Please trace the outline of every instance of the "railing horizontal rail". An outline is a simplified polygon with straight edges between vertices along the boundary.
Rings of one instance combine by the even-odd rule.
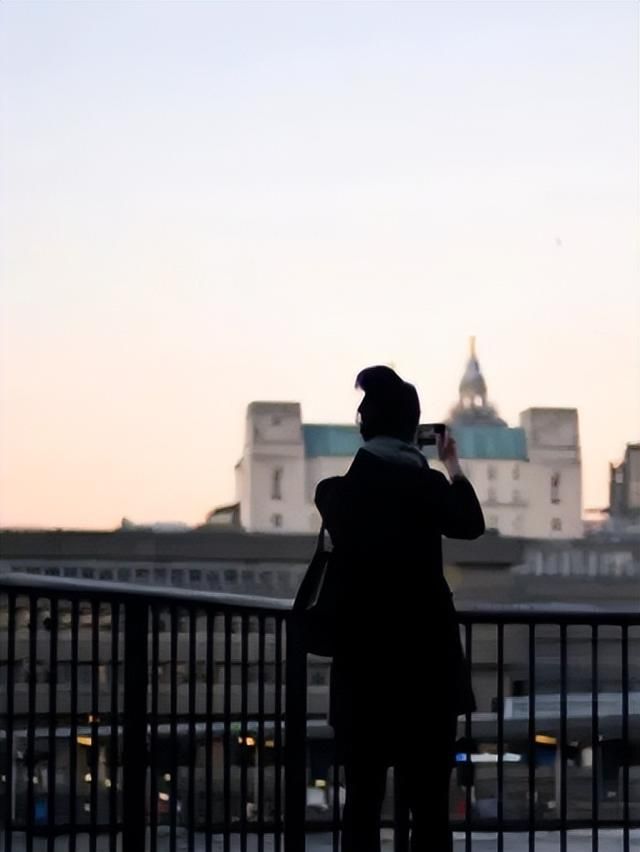
[[[240,610],[251,613],[290,612],[293,603],[291,599],[273,597],[192,590],[170,586],[152,586],[134,583],[78,579],[10,572],[0,575],[0,589],[12,590],[18,594],[42,593],[43,597],[55,595],[72,599],[111,601],[117,599],[123,602],[132,598],[147,598],[152,602],[165,602],[180,605],[194,604],[203,608],[211,606],[220,611]],[[548,604],[496,604],[465,606],[456,609],[460,623],[503,625],[527,624],[570,625],[640,625],[640,604],[631,603],[627,608],[612,608],[577,606],[557,608]]]
[[[458,618],[461,624],[518,625],[549,625],[553,626],[566,625],[610,625],[615,626],[630,625],[640,625],[640,606],[631,606],[626,609],[612,609],[581,607],[560,610],[543,604],[507,604],[507,605],[463,607],[457,609]]]
[[[151,604],[194,605],[200,608],[213,608],[218,611],[241,612],[248,614],[269,614],[291,611],[292,601],[284,599],[247,595],[188,590],[169,586],[153,586],[107,581],[85,580],[17,573],[0,574],[0,592],[4,590],[25,595],[39,594],[43,597],[60,597],[70,600],[78,599],[108,603],[118,601],[123,603],[136,600],[146,600]]]

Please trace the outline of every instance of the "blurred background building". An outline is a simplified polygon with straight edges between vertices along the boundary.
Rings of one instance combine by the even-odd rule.
[[[470,354],[458,389],[458,400],[445,419],[456,439],[465,472],[473,482],[482,504],[488,528],[504,535],[546,539],[568,539],[582,536],[582,485],[578,411],[571,408],[531,408],[521,413],[518,426],[508,426],[491,402],[472,338]],[[301,406],[294,402],[252,402],[247,409],[243,455],[236,467],[236,503],[210,512],[208,524],[239,524],[248,531],[263,532],[302,533],[319,529],[320,519],[313,502],[315,487],[322,478],[344,474],[362,443],[357,425],[303,423]],[[430,447],[425,451],[433,468],[443,469]]]

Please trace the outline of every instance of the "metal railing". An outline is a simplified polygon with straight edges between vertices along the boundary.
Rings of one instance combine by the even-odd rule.
[[[57,837],[65,836],[68,850],[123,852],[230,849],[268,849],[301,852],[307,833],[332,833],[334,850],[338,848],[343,786],[342,771],[333,757],[330,731],[317,707],[308,705],[307,665],[287,601],[25,575],[0,577],[0,610],[6,619],[0,638],[0,679],[2,834],[5,852],[32,852],[41,841],[53,852]],[[493,709],[460,718],[458,762],[452,776],[452,823],[471,851],[474,831],[496,831],[498,851],[503,849],[506,831],[525,831],[533,851],[537,831],[559,831],[561,852],[565,852],[570,829],[591,828],[596,851],[599,829],[620,828],[625,852],[629,852],[631,828],[640,827],[640,779],[634,769],[640,762],[640,696],[629,688],[639,678],[638,655],[630,655],[630,642],[640,644],[640,613],[496,607],[460,612],[463,645],[481,690],[494,677]],[[390,783],[381,825],[393,828],[395,852],[408,849],[409,816]],[[600,687],[601,652],[617,655],[613,698]],[[592,765],[578,766],[580,753]],[[514,683],[524,695],[511,697]]]

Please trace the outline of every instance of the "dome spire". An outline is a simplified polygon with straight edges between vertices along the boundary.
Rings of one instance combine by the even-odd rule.
[[[466,408],[480,407],[478,406],[486,407],[487,403],[487,389],[485,380],[483,375],[476,354],[475,335],[470,338],[470,355],[462,378],[459,387],[459,398],[460,404]]]
[[[487,385],[479,364],[476,352],[476,337],[472,335],[469,339],[469,356],[466,367],[459,385],[459,399],[457,404],[452,410],[450,419],[453,424],[457,423],[461,425],[481,424],[492,425],[505,425],[504,421],[499,417],[495,408],[488,400]]]

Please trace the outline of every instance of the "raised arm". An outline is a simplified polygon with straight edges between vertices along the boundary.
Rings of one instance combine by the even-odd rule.
[[[441,531],[446,537],[462,539],[476,539],[485,532],[484,516],[473,486],[464,474],[460,465],[455,440],[447,431],[444,437],[438,439],[438,451],[440,459],[446,467],[450,482],[442,474],[434,472],[437,484],[438,502],[440,511]]]

